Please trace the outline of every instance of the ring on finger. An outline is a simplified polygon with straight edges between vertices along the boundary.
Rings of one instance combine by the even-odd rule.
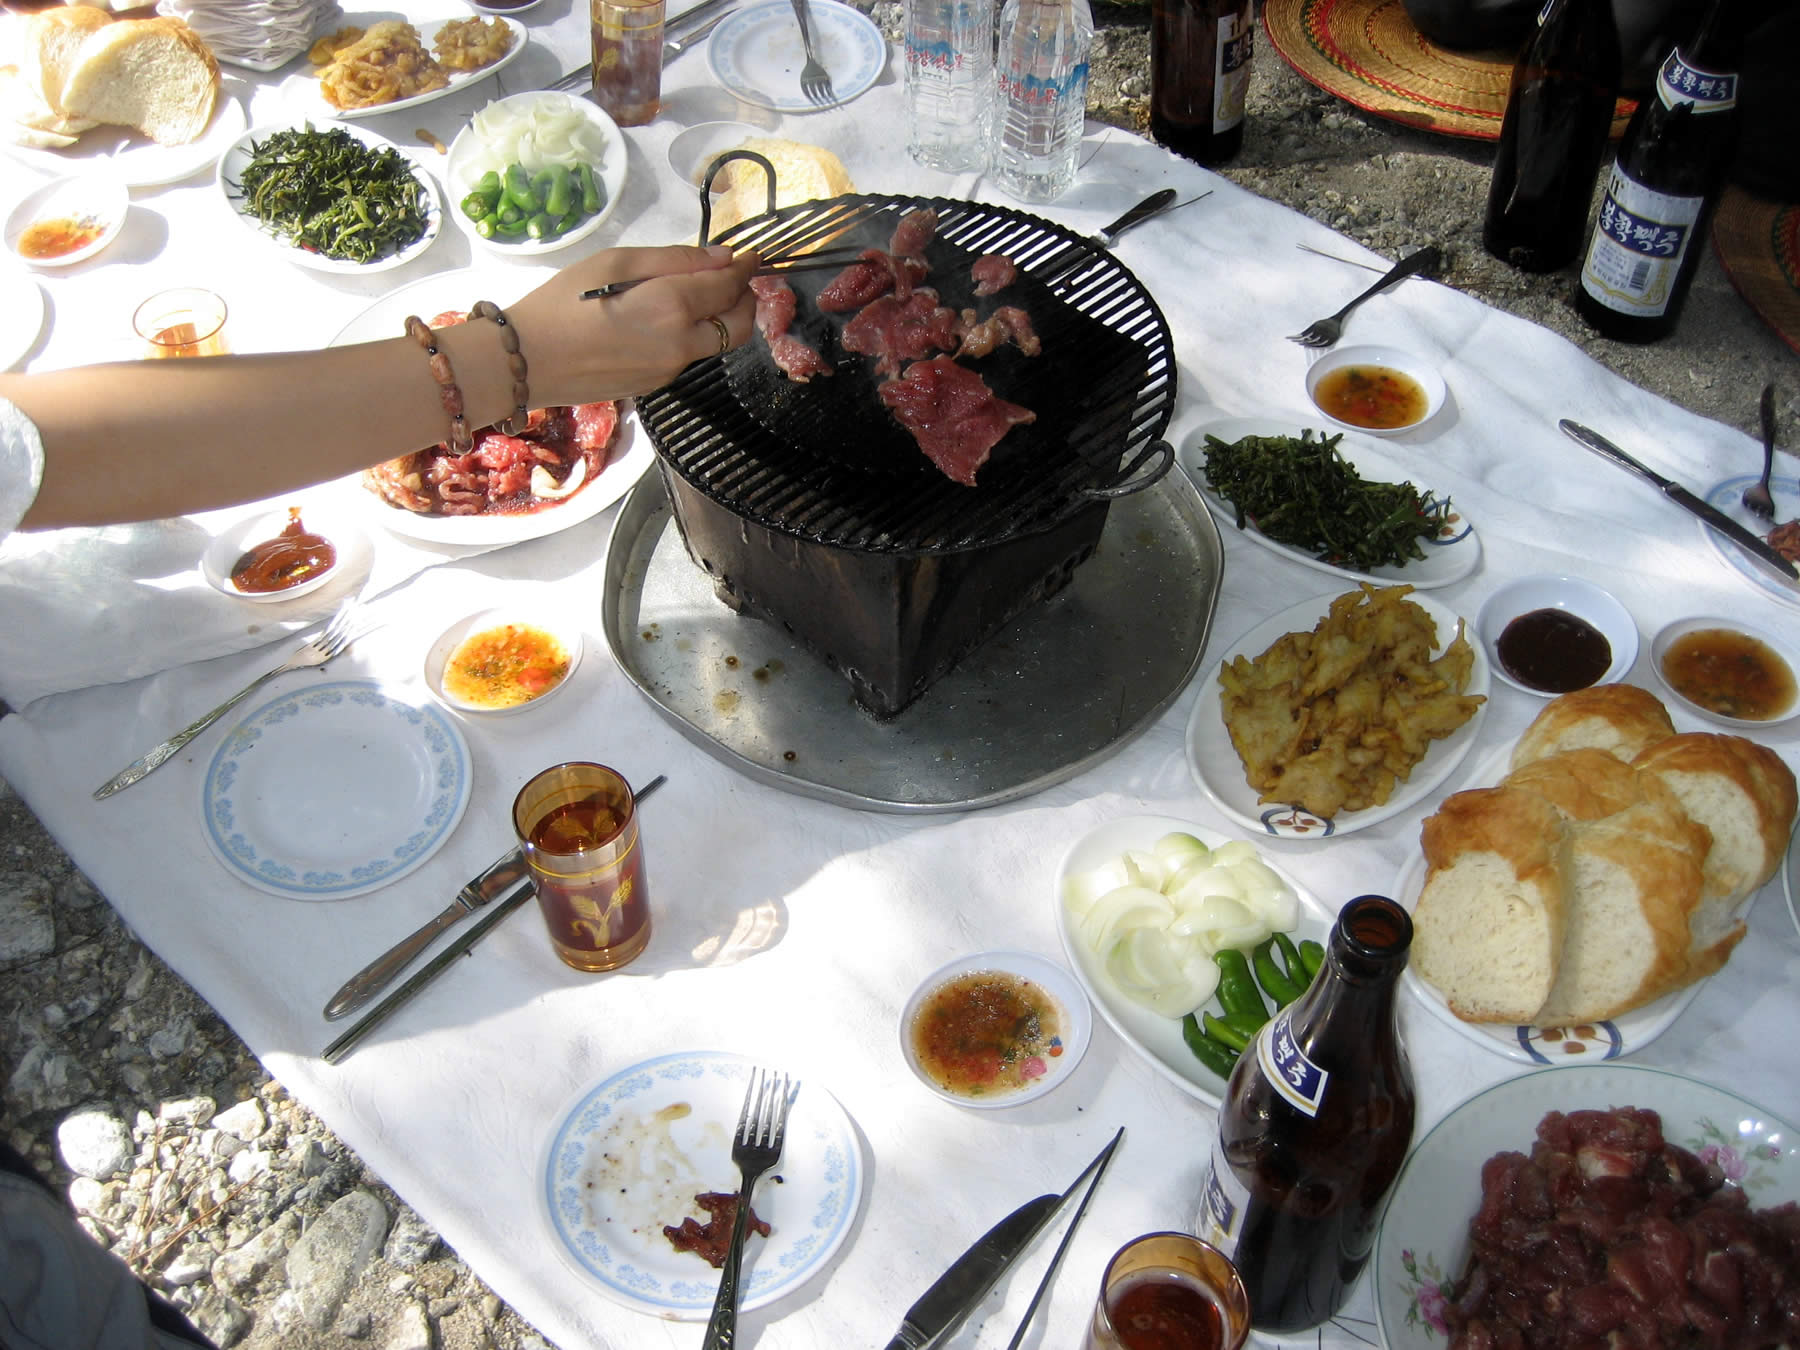
[[[731,336],[726,323],[720,316],[709,316],[708,320],[714,327],[718,336],[718,344],[717,355],[722,355],[731,347]]]

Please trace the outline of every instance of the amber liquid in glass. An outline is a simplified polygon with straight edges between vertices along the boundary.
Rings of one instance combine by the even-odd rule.
[[[1223,1319],[1213,1299],[1199,1284],[1181,1272],[1170,1270],[1148,1270],[1135,1275],[1107,1298],[1108,1319],[1123,1350],[1221,1350],[1225,1337]]]
[[[534,867],[533,879],[539,904],[560,958],[575,968],[590,971],[612,970],[631,960],[646,946],[650,935],[650,909],[635,816],[628,814],[628,803],[603,791],[553,808],[533,825],[528,836],[531,847],[545,854],[571,856],[613,845],[612,860],[594,868],[562,876]]]
[[[148,341],[146,355],[154,359],[225,355],[226,347],[221,330],[216,329],[204,336],[193,322],[183,321],[160,327]]]
[[[652,122],[659,113],[665,0],[641,0],[637,3],[624,3],[620,0],[591,0],[592,82],[596,100],[620,126],[639,126]]]

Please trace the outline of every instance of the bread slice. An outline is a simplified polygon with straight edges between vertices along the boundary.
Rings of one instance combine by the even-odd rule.
[[[1703,864],[1712,839],[1704,827],[1692,822],[1673,800],[1648,800],[1597,820],[1574,824],[1569,847],[1571,902],[1559,969],[1552,989],[1532,1021],[1537,1026],[1565,1026],[1609,1019],[1639,1006],[1687,982],[1692,976],[1690,916],[1701,903],[1704,887]]]
[[[112,24],[111,16],[98,9],[81,6],[41,11],[26,18],[21,31],[17,61],[20,81],[27,90],[56,114],[66,114],[68,110],[62,99],[62,92],[77,63],[79,51],[89,37]]]
[[[0,125],[5,127],[17,144],[72,145],[81,133],[96,124],[88,120],[71,118],[52,109],[14,65],[0,66]],[[36,133],[39,139],[23,139],[28,133]]]
[[[1510,759],[1513,768],[1561,751],[1579,748],[1598,748],[1629,762],[1645,747],[1674,734],[1674,727],[1663,704],[1650,692],[1628,683],[1593,686],[1554,698],[1522,734]]]
[[[1558,978],[1567,924],[1568,833],[1561,816],[1544,797],[1524,790],[1504,786],[1453,793],[1422,826],[1420,841],[1429,870],[1413,916],[1412,962],[1419,975],[1442,993],[1454,1013],[1465,1021],[1523,1024],[1533,1021]]]
[[[80,48],[77,63],[61,92],[64,110],[102,122],[133,127],[160,145],[186,144],[200,137],[211,120],[220,88],[220,70],[209,48],[183,22],[168,18],[114,21],[90,35]],[[51,13],[92,12],[74,8]]]
[[[1535,792],[1549,801],[1565,817],[1574,821],[1589,821],[1603,818],[1644,800],[1644,789],[1638,773],[1629,763],[1602,749],[1583,748],[1563,751],[1521,764],[1505,776],[1503,784]]]

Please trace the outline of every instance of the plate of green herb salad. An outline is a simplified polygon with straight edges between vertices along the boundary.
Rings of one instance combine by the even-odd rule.
[[[1472,573],[1480,558],[1480,541],[1471,523],[1446,493],[1409,481],[1404,465],[1371,443],[1346,434],[1270,417],[1231,417],[1201,423],[1183,437],[1177,455],[1221,525],[1238,529],[1253,542],[1304,566],[1352,580],[1410,584],[1420,590],[1446,586]]]
[[[289,124],[258,126],[241,135],[220,157],[215,180],[224,205],[243,226],[289,262],[313,270],[343,274],[379,272],[402,266],[428,249],[442,228],[443,210],[439,187],[414,154],[362,126],[309,120]]]

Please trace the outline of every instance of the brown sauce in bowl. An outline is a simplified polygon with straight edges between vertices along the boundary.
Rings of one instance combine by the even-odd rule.
[[[1783,715],[1793,706],[1796,695],[1796,676],[1781,656],[1759,639],[1728,628],[1697,629],[1674,640],[1662,658],[1661,672],[1669,685],[1692,703],[1720,715],[1750,721],[1769,720]]]
[[[308,531],[301,520],[300,507],[290,507],[289,522],[278,535],[255,545],[239,556],[230,572],[230,581],[240,592],[264,594],[290,589],[323,574],[336,564],[337,548],[322,536]]]
[[[1049,1061],[1063,1054],[1062,1011],[1055,999],[1037,983],[1009,972],[989,970],[963,973],[934,990],[923,1002],[910,1027],[912,1047],[924,1074],[951,1095],[973,1098],[999,1096],[1024,1089],[1048,1071]]]
[[[1394,429],[1410,426],[1425,417],[1429,400],[1420,383],[1403,372],[1383,366],[1351,364],[1326,373],[1314,388],[1313,399],[1323,411],[1342,422],[1369,429]]]
[[[1558,608],[1542,608],[1517,616],[1506,625],[1496,643],[1496,653],[1507,674],[1531,689],[1560,694],[1588,687],[1600,680],[1612,662],[1611,646],[1604,634],[1579,617]]]

